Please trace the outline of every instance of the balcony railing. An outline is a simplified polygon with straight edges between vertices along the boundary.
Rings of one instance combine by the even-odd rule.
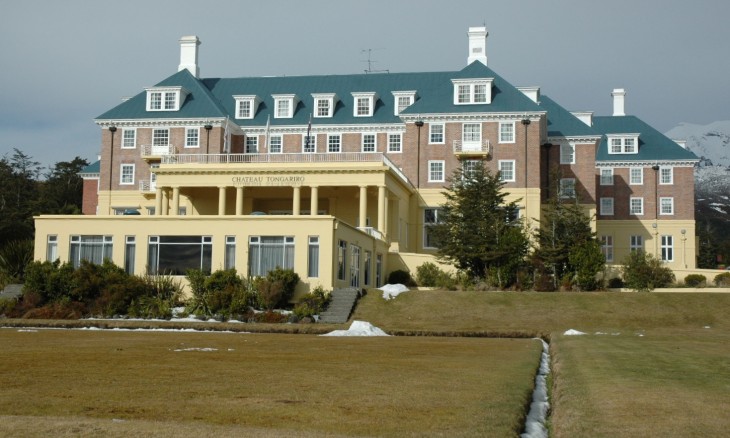
[[[170,144],[164,145],[141,145],[141,156],[144,158],[159,157],[168,156],[172,155],[176,153],[174,146]]]
[[[491,151],[490,143],[488,139],[481,141],[471,141],[453,140],[453,152],[458,155],[489,155]]]
[[[175,154],[161,155],[161,164],[246,164],[269,163],[298,163],[302,164],[313,163],[373,162],[380,162],[387,166],[406,183],[412,186],[411,182],[399,168],[382,153],[343,152],[345,153],[291,153],[269,154],[260,153],[250,154]]]
[[[145,180],[140,180],[139,183],[139,188],[140,192],[146,192],[144,193],[155,192],[156,190],[156,183],[155,181]]]
[[[383,237],[382,233],[378,230],[372,227],[357,227],[358,229],[359,230],[364,232],[370,236],[380,240],[384,240]]]

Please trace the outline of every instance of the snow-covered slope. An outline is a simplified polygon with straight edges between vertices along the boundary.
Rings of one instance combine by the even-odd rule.
[[[730,169],[730,121],[719,121],[704,125],[682,123],[664,134],[670,138],[678,140],[686,140],[687,144],[687,148],[701,158],[700,167],[722,167],[726,169]]]

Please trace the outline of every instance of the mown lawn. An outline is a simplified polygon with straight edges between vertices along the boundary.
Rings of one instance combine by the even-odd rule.
[[[52,330],[32,330],[0,328],[3,357],[0,368],[0,436],[433,436],[515,436],[520,430],[542,348],[538,341],[526,339],[442,338],[427,337],[331,338],[310,335]]]

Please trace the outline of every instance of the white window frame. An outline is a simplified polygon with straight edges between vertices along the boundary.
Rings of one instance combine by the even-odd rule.
[[[178,85],[177,87],[159,87],[145,88],[147,94],[146,103],[146,111],[178,111],[188,92]]]
[[[200,148],[200,127],[185,127],[185,143],[184,148]],[[190,144],[191,137],[190,134],[194,132],[196,137],[194,138],[196,142],[194,144]]]
[[[307,278],[319,278],[320,253],[320,241],[319,236],[308,236],[307,261]]]
[[[617,154],[638,154],[639,134],[607,134],[608,153],[612,155]]]
[[[614,197],[601,197],[600,200],[600,215],[605,216],[614,216]]]
[[[364,153],[374,153],[378,151],[377,144],[377,133],[361,133],[361,151]],[[371,148],[373,150],[366,150],[366,147]],[[370,144],[369,139],[372,139],[372,144]],[[366,144],[366,140],[368,140],[367,142]]]
[[[644,168],[640,167],[629,167],[629,185],[643,185]]]
[[[601,235],[601,250],[605,258],[606,262],[613,262],[614,257],[613,248],[614,250],[613,241],[613,235]]]
[[[50,262],[55,262],[58,258],[58,235],[47,235],[46,260]]]
[[[614,169],[612,168],[601,168],[600,171],[600,185],[603,186],[610,186],[614,185]]]
[[[499,144],[514,144],[516,141],[516,123],[513,121],[509,122],[499,122]]]
[[[499,160],[498,162],[499,176],[500,180],[504,182],[516,182],[516,160]],[[511,178],[507,178],[505,175],[504,165],[509,164],[512,168],[508,170],[511,174]]]
[[[275,106],[274,111],[274,118],[280,118],[278,119],[288,118],[292,118],[294,113],[295,108],[298,102],[295,94],[284,94],[280,95],[271,95],[274,99]],[[286,107],[282,106],[286,101]]]
[[[481,146],[482,142],[482,124],[478,122],[468,122],[462,124],[462,146],[471,145],[477,145]]]
[[[393,91],[392,93],[394,97],[394,115],[398,116],[402,111],[415,102],[416,91]]]
[[[309,136],[310,140],[310,149],[312,150],[307,151],[307,134],[305,133],[306,134],[302,134],[302,153],[316,153],[317,149],[317,135],[311,132]]]
[[[660,235],[661,253],[661,260],[665,262],[674,262],[673,254],[674,256],[673,245],[673,235]]]
[[[674,215],[674,197],[659,197],[659,206],[660,204],[659,213],[661,215]]]
[[[245,136],[244,143],[244,154],[255,154],[259,152],[259,135],[252,135],[250,136]],[[251,151],[251,146],[253,146],[255,150]]]
[[[576,178],[561,178],[559,182],[559,197],[562,199],[573,199],[577,197],[576,186]]]
[[[445,160],[428,160],[428,182],[445,182]],[[440,167],[440,169],[437,168]]]
[[[135,177],[135,163],[120,163],[120,176],[119,185],[134,185]],[[125,169],[131,169],[131,174],[129,173],[125,174]]]
[[[660,166],[659,171],[659,185],[673,185],[673,167],[669,166]]]
[[[477,168],[482,164],[482,160],[476,159],[466,159],[461,162],[462,172],[462,178],[467,179],[472,178]]]
[[[452,79],[453,89],[453,104],[458,105],[491,104],[492,95],[491,90],[492,88],[493,78],[481,78],[477,79]]]
[[[429,123],[429,136],[428,140],[429,144],[445,144],[445,123]],[[434,136],[440,136],[440,141],[434,141]],[[433,132],[436,127],[440,128],[440,132]]]
[[[327,153],[341,153],[342,151],[342,134],[328,134],[327,137]],[[336,138],[337,140],[337,150],[332,150],[331,148],[332,144],[332,140]]]
[[[564,143],[560,144],[560,164],[576,164],[575,155],[575,144],[568,142],[570,143]]]
[[[170,132],[169,128],[154,128],[152,134],[152,146],[170,146]],[[160,143],[163,138],[165,141],[164,143]],[[165,134],[163,135],[159,135],[157,134]]]
[[[236,100],[235,119],[252,119],[254,118],[261,100],[255,95],[235,95],[232,97]],[[247,111],[243,111],[247,108]]]
[[[353,117],[371,117],[374,112],[374,106],[377,99],[377,96],[375,92],[352,92],[353,102]],[[360,106],[362,102],[364,105]]]
[[[333,93],[312,93],[313,105],[312,118],[329,118],[333,117],[334,109],[336,102],[336,95]],[[320,115],[320,109],[319,102],[326,102],[326,113]]]
[[[401,153],[403,149],[403,138],[402,133],[387,133],[388,142],[387,151],[389,153]]]
[[[422,245],[424,249],[436,249],[437,247],[428,245],[428,228],[442,222],[441,221],[440,217],[441,213],[441,208],[424,208],[423,213],[423,224]],[[432,214],[433,220],[426,220],[430,213]]]
[[[122,142],[121,149],[136,149],[136,142],[137,138],[136,133],[136,128],[122,128]],[[126,137],[127,133],[131,133],[131,141],[131,145],[128,144],[127,140],[130,140]]]
[[[283,135],[279,134],[271,134],[269,137],[269,143],[268,147],[267,152],[271,154],[279,154],[283,153]],[[275,140],[273,139],[278,139],[278,144],[279,150],[277,151],[273,150],[272,146],[274,142],[271,140]]]
[[[644,214],[644,197],[630,197],[629,202],[629,214],[633,216],[640,216]],[[635,208],[636,205],[639,208]]]
[[[644,249],[644,244],[643,240],[644,240],[642,235],[631,235],[630,238],[630,251],[632,252],[641,250],[642,252]]]

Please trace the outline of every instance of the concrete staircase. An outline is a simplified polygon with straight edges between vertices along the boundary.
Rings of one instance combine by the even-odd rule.
[[[335,289],[331,294],[331,300],[327,309],[320,314],[319,323],[346,323],[361,292],[356,288],[346,288],[344,289]]]

